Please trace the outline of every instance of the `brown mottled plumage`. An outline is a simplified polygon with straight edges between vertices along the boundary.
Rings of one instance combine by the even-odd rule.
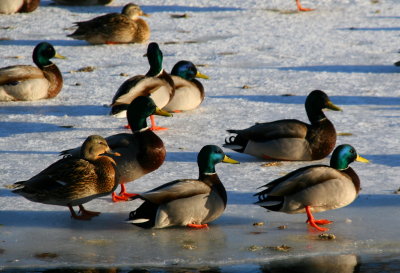
[[[23,196],[31,201],[46,204],[65,206],[69,207],[72,218],[87,220],[100,213],[87,211],[81,205],[95,198],[106,195],[114,191],[118,184],[118,179],[115,167],[115,161],[111,158],[102,154],[106,153],[118,155],[118,153],[112,153],[105,139],[100,136],[94,135],[88,137],[83,144],[80,153],[80,157],[66,157],[54,163],[39,173],[28,180],[18,182],[13,185],[13,192]],[[77,215],[71,206],[79,206],[81,215]]]
[[[134,43],[144,43],[150,38],[150,29],[147,23],[138,16],[145,16],[148,14],[143,13],[139,6],[132,3],[129,4],[125,5],[121,13],[112,13],[97,17],[87,21],[77,22],[75,23],[78,27],[75,32],[66,36],[81,40],[85,40],[91,44],[111,44]]]
[[[117,164],[117,169],[120,176],[118,181],[121,186],[121,192],[118,196],[113,192],[113,201],[119,201],[126,200],[132,195],[127,193],[124,184],[131,182],[159,168],[164,162],[166,154],[166,150],[163,141],[152,131],[148,129],[146,120],[149,116],[154,114],[158,115],[171,116],[168,112],[162,111],[157,108],[153,100],[148,96],[139,96],[130,103],[127,112],[128,123],[133,133],[123,133],[110,136],[106,138],[107,142],[113,151],[120,153],[122,155],[114,158]],[[62,155],[71,155],[75,157],[79,156],[80,147],[73,149],[61,152]]]

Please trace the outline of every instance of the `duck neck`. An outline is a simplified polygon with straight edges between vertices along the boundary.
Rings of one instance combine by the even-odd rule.
[[[215,167],[215,165],[210,162],[209,161],[207,165],[199,164],[199,176],[200,178],[216,174]]]
[[[128,115],[128,123],[132,131],[133,132],[137,132],[142,130],[148,127],[147,126],[146,118],[133,116],[134,117],[129,117]]]
[[[45,67],[53,64],[50,60],[44,57],[39,56],[35,56],[33,57],[33,61],[39,68],[43,69]]]
[[[312,106],[307,107],[309,105],[306,105],[306,111],[308,117],[312,125],[313,124],[318,123],[323,121],[327,119],[326,116],[322,110],[323,109],[317,108],[316,108]]]

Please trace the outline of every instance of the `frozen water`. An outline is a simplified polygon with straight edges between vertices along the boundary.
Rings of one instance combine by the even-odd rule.
[[[123,223],[129,213],[139,205],[139,201],[113,204],[108,196],[87,203],[86,208],[102,211],[102,215],[89,222],[71,220],[67,208],[33,203],[4,189],[0,189],[0,268],[48,268],[81,266],[132,267],[198,266],[228,268],[224,271],[268,270],[280,261],[303,261],[302,257],[335,256],[351,266],[355,258],[365,255],[385,255],[396,258],[400,251],[400,240],[398,235],[400,198],[392,193],[399,188],[400,158],[400,111],[399,68],[391,65],[400,59],[398,42],[400,5],[397,0],[377,1],[307,1],[302,5],[317,8],[311,13],[287,13],[295,9],[295,1],[238,1],[198,1],[189,4],[182,0],[138,3],[152,17],[146,18],[152,30],[151,40],[159,43],[164,55],[164,67],[169,71],[178,60],[186,59],[198,64],[201,71],[212,78],[208,81],[203,81],[207,97],[199,109],[169,118],[159,118],[158,123],[171,129],[159,133],[167,148],[167,160],[160,169],[127,186],[130,191],[141,192],[175,179],[197,177],[196,154],[206,144],[221,145],[228,135],[224,130],[245,128],[255,123],[285,118],[295,118],[307,121],[303,103],[308,93],[316,88],[326,91],[334,103],[342,107],[344,112],[326,112],[340,133],[350,133],[338,136],[338,144],[351,143],[362,156],[373,161],[369,164],[353,163],[353,167],[361,178],[362,190],[360,198],[348,207],[316,215],[334,221],[329,232],[335,234],[336,240],[318,240],[318,234],[307,228],[304,215],[292,215],[270,212],[253,205],[255,188],[292,170],[309,164],[329,162],[329,158],[315,162],[284,162],[281,166],[263,167],[264,161],[226,150],[231,157],[241,161],[240,165],[218,164],[217,171],[228,192],[228,206],[225,213],[206,230],[190,230],[183,228],[160,230],[145,230]],[[67,60],[54,60],[63,73],[65,83],[62,91],[56,99],[34,102],[0,103],[0,186],[29,178],[57,159],[59,151],[77,146],[90,134],[110,135],[122,132],[125,121],[108,116],[107,107],[117,89],[126,78],[119,74],[126,73],[131,76],[147,72],[146,45],[91,46],[82,41],[72,40],[64,36],[72,31],[72,22],[85,20],[106,12],[119,12],[126,1],[116,0],[108,7],[60,7],[43,0],[40,8],[31,14],[0,15],[0,55],[2,66],[31,63],[31,50],[40,41],[48,39]],[[94,72],[70,72],[86,66],[95,66]],[[173,19],[170,14],[187,13],[189,18]],[[277,251],[270,247],[289,245],[289,251]],[[264,222],[265,226],[252,226],[256,222]],[[286,230],[277,228],[286,224]]]

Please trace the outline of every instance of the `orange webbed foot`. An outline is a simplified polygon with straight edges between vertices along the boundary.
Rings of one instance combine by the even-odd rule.
[[[307,223],[313,227],[320,231],[325,231],[329,230],[328,228],[324,228],[317,225],[323,225],[332,223],[333,222],[325,219],[316,220],[313,216],[310,209],[310,206],[305,206],[306,213],[308,218],[306,222]]]
[[[198,229],[201,229],[208,228],[208,224],[187,224],[187,227]]]
[[[313,11],[314,9],[307,8],[303,8],[300,2],[300,0],[296,0],[296,3],[298,11],[300,12]]]

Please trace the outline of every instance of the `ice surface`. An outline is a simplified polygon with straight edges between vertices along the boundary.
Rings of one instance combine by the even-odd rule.
[[[270,270],[279,261],[317,263],[321,255],[327,255],[328,260],[341,259],[343,264],[354,265],[354,260],[365,255],[385,255],[396,257],[400,251],[398,231],[400,197],[392,193],[399,188],[400,160],[400,111],[399,68],[391,65],[400,59],[398,42],[400,5],[397,0],[377,1],[348,0],[309,1],[302,4],[317,10],[307,13],[293,13],[295,1],[242,1],[236,0],[220,1],[204,0],[191,3],[181,0],[156,1],[138,4],[152,17],[146,18],[152,30],[151,40],[159,43],[164,55],[164,67],[169,71],[178,60],[187,59],[199,65],[199,70],[212,78],[207,81],[203,80],[207,97],[199,109],[169,118],[159,118],[158,123],[171,129],[159,133],[167,148],[167,160],[160,169],[128,185],[128,191],[141,192],[175,179],[197,177],[196,154],[206,144],[221,145],[228,135],[225,130],[246,128],[255,123],[285,118],[295,118],[306,121],[304,99],[314,89],[323,89],[344,112],[326,112],[340,134],[338,144],[351,143],[362,156],[372,160],[371,164],[352,163],[362,182],[362,194],[353,204],[345,208],[318,214],[317,217],[334,220],[329,232],[335,234],[336,240],[324,241],[304,223],[305,216],[269,212],[252,204],[257,187],[299,167],[317,163],[328,164],[329,158],[315,162],[284,162],[281,166],[264,167],[261,160],[226,150],[231,157],[240,161],[240,165],[218,164],[217,171],[228,192],[228,206],[225,213],[206,230],[190,230],[183,228],[160,230],[145,230],[123,223],[129,213],[139,205],[139,201],[112,204],[108,196],[85,204],[88,209],[103,211],[102,215],[89,222],[71,220],[67,208],[33,203],[0,188],[0,269],[33,267],[114,266],[196,266],[225,267],[227,271]],[[126,1],[116,0],[108,7],[60,7],[43,0],[40,8],[33,13],[0,16],[0,55],[2,67],[15,64],[30,64],[32,48],[40,41],[48,39],[67,60],[54,60],[63,73],[65,87],[56,99],[34,102],[0,103],[0,186],[29,178],[57,159],[59,151],[79,145],[90,134],[110,135],[122,132],[125,121],[108,116],[107,107],[120,84],[128,78],[119,75],[124,72],[131,76],[147,72],[146,45],[93,46],[67,38],[73,22],[88,19],[107,12],[119,12]],[[70,72],[86,66],[95,66],[94,72]],[[270,248],[283,245],[291,247],[287,252],[277,251]],[[190,15],[184,19],[174,19],[169,15],[178,13]],[[252,226],[257,222],[264,222],[265,226]],[[277,228],[287,224],[286,230]]]

